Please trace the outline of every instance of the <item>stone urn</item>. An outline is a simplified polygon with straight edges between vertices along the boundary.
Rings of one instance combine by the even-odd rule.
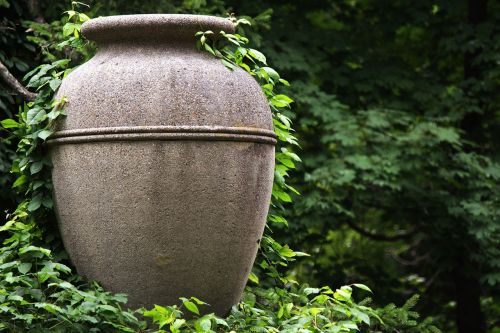
[[[273,180],[275,138],[270,108],[257,82],[243,70],[230,70],[210,54],[195,49],[195,32],[207,30],[233,32],[235,27],[229,20],[209,16],[156,14],[102,17],[88,21],[82,27],[82,33],[98,45],[97,55],[65,77],[57,96],[65,96],[67,116],[57,124],[55,133],[48,142],[53,166],[54,202],[59,225],[65,247],[78,273],[99,282],[110,291],[128,293],[130,307],[179,304],[179,297],[195,296],[212,305],[204,311],[224,315],[239,301],[253,264],[266,221]]]

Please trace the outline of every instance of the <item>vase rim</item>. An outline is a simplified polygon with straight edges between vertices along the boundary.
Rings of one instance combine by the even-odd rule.
[[[229,33],[234,33],[235,29],[235,24],[227,18],[206,15],[184,14],[133,14],[131,15],[126,15],[104,16],[89,20],[82,25],[82,34],[87,38],[99,42],[111,40],[126,40],[139,38],[159,40],[164,39],[194,39],[194,34],[199,31],[205,31],[210,30],[217,34],[221,31]]]

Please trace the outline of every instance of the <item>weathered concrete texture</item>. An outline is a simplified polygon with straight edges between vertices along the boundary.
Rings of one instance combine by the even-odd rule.
[[[211,30],[217,35],[221,30],[229,33],[233,33],[235,29],[233,24],[230,20],[212,16],[200,15],[171,14],[167,15],[161,14],[157,15],[121,15],[97,18],[85,23],[81,30],[86,37],[99,43],[106,42],[113,42],[125,40],[143,41],[148,39],[163,42],[167,41],[186,42],[195,42],[195,32]]]
[[[84,35],[91,28],[92,34],[99,34],[96,27],[102,27],[103,33],[108,32],[105,23],[109,21],[113,24],[121,23],[113,31],[114,36],[119,32],[129,38],[138,22],[159,22],[155,25],[148,26],[151,32],[144,31],[142,38],[121,41],[107,42],[99,46],[99,52],[89,61],[68,76],[61,88],[59,95],[75,96],[69,102],[72,109],[86,111],[74,113],[61,124],[60,130],[87,128],[124,126],[172,125],[215,126],[260,128],[272,130],[272,122],[267,102],[257,83],[244,71],[239,69],[232,72],[223,65],[220,60],[207,53],[196,50],[194,34],[197,29],[191,29],[192,37],[181,41],[168,39],[168,35],[161,40],[150,40],[161,26],[161,22],[169,22],[169,26],[174,24],[178,18],[184,18],[180,21],[183,25],[191,18],[208,18],[204,16],[189,15],[185,18],[181,15],[133,15],[102,18],[88,21],[82,28]],[[231,22],[224,19],[211,17],[206,20],[218,23],[214,27],[204,26],[215,31]],[[126,23],[130,21],[132,25],[127,30]]]
[[[54,198],[61,232],[67,250],[79,273],[100,282],[111,291],[129,293],[129,305],[133,307],[177,303],[180,296],[196,296],[212,304],[209,310],[223,315],[239,300],[255,257],[264,226],[271,194],[274,164],[274,138],[271,115],[266,99],[255,80],[242,70],[229,71],[218,60],[195,49],[192,35],[199,30],[231,30],[231,23],[223,19],[190,15],[138,15],[103,18],[90,21],[83,26],[83,33],[100,42],[98,55],[72,73],[64,80],[58,95],[67,97],[67,118],[57,124],[57,132],[49,142],[53,165]]]
[[[60,145],[53,152],[55,197],[60,226],[66,248],[79,273],[97,280],[114,292],[127,292],[130,296],[130,304],[135,307],[177,303],[179,296],[196,296],[212,305],[210,310],[222,314],[238,301],[250,271],[263,230],[273,175],[273,161],[265,156],[273,156],[273,145],[239,142],[145,141],[134,143],[116,142]]]

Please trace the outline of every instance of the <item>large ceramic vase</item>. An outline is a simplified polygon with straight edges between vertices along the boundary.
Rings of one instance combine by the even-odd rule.
[[[243,70],[229,70],[216,58],[195,48],[195,32],[205,30],[233,32],[233,24],[226,19],[194,15],[131,15],[106,17],[88,21],[82,27],[83,34],[98,44],[97,54],[65,78],[57,95],[67,97],[67,117],[59,122],[49,144],[53,167],[54,198],[60,229],[66,249],[79,274],[95,280],[111,291],[128,293],[130,307],[175,304],[181,296],[196,296],[212,305],[208,310],[222,315],[238,302],[252,267],[263,231],[272,189],[275,140],[270,109],[258,83]]]

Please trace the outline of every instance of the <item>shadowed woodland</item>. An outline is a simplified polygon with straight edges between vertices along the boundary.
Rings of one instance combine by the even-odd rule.
[[[295,150],[302,159],[289,181],[301,194],[287,211],[288,228],[275,228],[274,237],[294,249],[308,253],[310,257],[290,263],[293,276],[312,285],[338,286],[360,282],[371,287],[374,304],[382,306],[391,303],[401,306],[414,295],[421,295],[414,310],[444,332],[471,333],[500,333],[500,33],[500,5],[497,1],[477,0],[447,1],[299,0],[295,1],[269,0],[239,1],[228,0],[86,1],[91,6],[85,10],[91,17],[138,13],[189,13],[244,17],[252,23],[242,28],[255,47],[267,55],[268,63],[292,84],[284,91],[295,100],[288,115],[292,120],[301,148]],[[41,64],[65,57],[81,62],[92,54],[74,54],[53,45],[63,35],[61,16],[72,5],[66,1],[18,0],[0,0],[0,118],[12,118],[23,103],[33,97],[17,85],[27,72]],[[0,148],[1,211],[13,211],[21,198],[12,188],[15,178],[10,172],[17,146],[3,139]]]

